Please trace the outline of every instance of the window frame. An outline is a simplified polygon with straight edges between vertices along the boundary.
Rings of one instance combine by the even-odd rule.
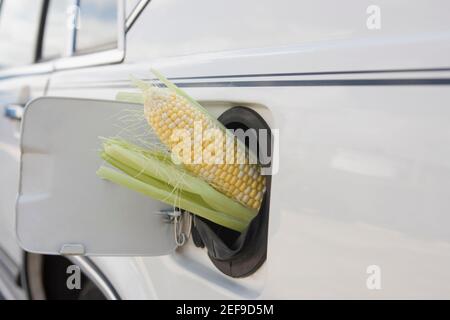
[[[75,48],[76,34],[77,30],[73,29],[71,33],[71,39],[67,45],[71,47],[66,48],[69,52],[68,56],[56,58],[54,61],[54,66],[55,70],[61,70],[97,65],[117,63],[122,62],[125,57],[125,25],[126,21],[125,16],[125,0],[116,0],[117,4],[117,47],[113,49],[110,49],[88,52],[84,54],[76,52]],[[80,2],[77,0],[73,0],[74,5],[76,5]]]
[[[141,0],[132,10],[126,18],[125,15],[125,0],[117,0],[118,15],[117,32],[118,36],[117,47],[113,49],[88,53],[81,55],[76,55],[74,46],[76,33],[76,29],[72,31],[70,41],[67,41],[67,45],[66,49],[69,54],[64,57],[57,57],[46,60],[42,60],[42,49],[45,26],[45,21],[49,4],[49,0],[44,0],[38,30],[35,47],[34,58],[32,63],[18,66],[6,67],[0,70],[0,78],[21,75],[41,74],[59,70],[71,69],[99,65],[120,63],[125,59],[126,44],[125,40],[126,34],[151,0]],[[77,0],[72,0],[76,6]],[[0,6],[4,1],[0,0]]]
[[[102,50],[81,54],[76,52],[75,44],[76,38],[76,29],[72,30],[71,43],[72,47],[67,49],[71,52],[69,56],[58,59],[55,60],[55,70],[60,70],[84,67],[89,66],[111,64],[116,63],[120,63],[125,59],[126,45],[126,34],[146,7],[152,0],[140,0],[131,11],[127,17],[125,15],[125,0],[117,0],[117,15],[118,19],[117,32],[117,47],[113,49]],[[79,0],[73,0],[76,5]]]

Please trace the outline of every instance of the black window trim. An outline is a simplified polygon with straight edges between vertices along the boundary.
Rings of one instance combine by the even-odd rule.
[[[49,5],[49,0],[43,0],[39,25],[35,48],[34,63],[37,63],[42,61],[42,56],[43,42],[45,29],[46,17]]]

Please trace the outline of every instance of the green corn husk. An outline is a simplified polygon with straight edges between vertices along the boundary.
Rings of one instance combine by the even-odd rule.
[[[105,154],[116,160],[126,164],[153,178],[163,181],[176,188],[200,195],[206,203],[215,209],[224,211],[231,215],[242,218],[246,218],[249,221],[254,218],[256,212],[247,208],[231,199],[215,189],[202,179],[195,177],[180,167],[173,164],[168,156],[165,159],[163,154],[158,155],[154,152],[144,151],[144,153],[132,145],[127,147],[122,144],[118,144],[113,141],[108,141],[104,143],[104,150]]]
[[[101,166],[97,172],[98,176],[125,187],[171,205],[176,204],[176,206],[180,208],[196,214],[214,222],[236,231],[241,232],[247,227],[247,224],[242,221],[235,219],[200,204],[198,199],[188,197],[183,194],[175,194],[172,192],[162,189],[161,186],[155,186],[147,181],[142,181],[132,177],[130,175],[124,174],[105,166]]]
[[[120,92],[116,94],[116,100],[119,101],[133,103],[138,104],[142,104],[145,102],[141,93],[140,93]]]
[[[101,155],[104,160],[127,175],[124,175],[106,167],[102,167],[97,173],[101,177],[147,195],[157,200],[176,206],[234,230],[241,232],[246,228],[252,219],[256,216],[257,212],[245,207],[216,190],[200,178],[194,177],[179,166],[172,163],[169,156],[163,153],[142,148],[118,139],[109,139],[104,142]]]

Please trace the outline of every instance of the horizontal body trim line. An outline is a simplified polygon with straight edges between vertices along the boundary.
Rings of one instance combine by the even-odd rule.
[[[450,68],[444,67],[440,68],[406,69],[399,69],[367,70],[343,71],[332,71],[310,72],[275,73],[248,74],[226,75],[197,76],[189,77],[169,77],[170,80],[180,80],[213,79],[234,78],[267,77],[305,76],[326,75],[339,75],[362,74],[374,74],[397,73],[429,72],[446,72],[450,71]],[[18,74],[0,75],[0,81],[12,78],[31,76],[36,76],[49,74],[53,71],[46,71],[44,72],[22,72]],[[122,82],[128,80],[112,80],[109,82]],[[156,79],[142,79],[145,80],[157,80]],[[90,83],[90,81],[85,81],[82,83]]]
[[[178,83],[178,87],[285,87],[308,86],[365,86],[380,85],[384,86],[397,85],[445,85],[450,84],[450,78],[438,78],[434,79],[360,79],[338,80],[278,80],[256,81],[243,81],[229,82],[231,81],[217,82]]]
[[[401,73],[424,72],[441,72],[450,71],[450,68],[430,68],[428,69],[401,69],[397,70],[393,69],[387,70],[366,70],[344,71],[334,71],[312,72],[303,72],[281,73],[254,74],[221,75],[204,76],[184,77],[171,77],[170,80],[183,80],[206,79],[215,79],[230,78],[263,77],[304,76],[327,75],[338,75],[361,74],[373,74],[396,73]],[[147,79],[150,80],[157,80],[155,79]]]
[[[399,79],[346,79],[324,80],[279,80],[247,81],[229,81],[207,82],[175,82],[176,85],[180,87],[190,88],[213,87],[288,87],[311,86],[407,86],[430,85],[450,85],[450,78],[427,78],[405,79],[397,78]],[[121,85],[116,83],[105,83],[97,84],[93,83],[88,85],[72,85],[66,84],[62,86],[55,85],[50,89],[90,88],[130,88],[132,87],[128,80]]]

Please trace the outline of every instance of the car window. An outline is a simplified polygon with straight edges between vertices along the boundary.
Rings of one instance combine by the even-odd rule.
[[[35,58],[37,40],[38,36],[41,13],[43,2],[38,0],[33,1],[25,0],[3,0],[0,13],[0,67],[13,66],[26,64],[34,62]]]
[[[71,0],[50,0],[48,6],[44,30],[41,59],[46,60],[65,55],[68,47],[68,42],[70,38],[70,33],[72,32],[70,16],[71,12],[70,7],[75,3]]]
[[[76,41],[76,54],[105,50],[108,49],[112,49],[117,47],[117,37],[118,33],[117,22],[118,17],[117,10],[117,0],[80,0],[79,13],[79,20]]]

